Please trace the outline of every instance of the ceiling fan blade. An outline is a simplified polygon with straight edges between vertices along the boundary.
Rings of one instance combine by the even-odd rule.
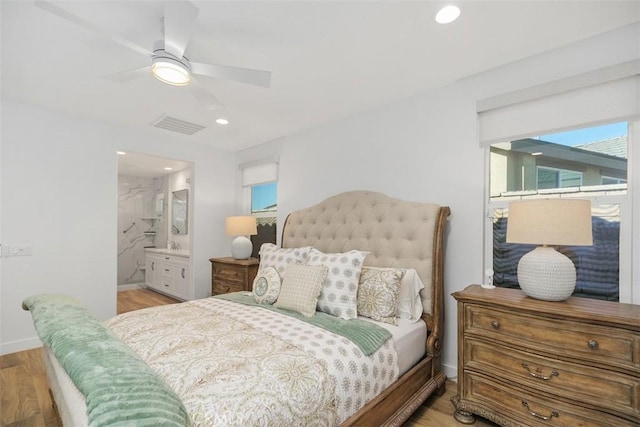
[[[168,1],[165,8],[164,23],[165,51],[181,59],[191,36],[198,13],[198,8],[192,4],[187,2],[180,2]]]
[[[214,110],[223,107],[222,103],[214,96],[203,86],[192,76],[190,83],[187,87],[191,93],[200,103],[205,109],[210,110]]]
[[[42,0],[35,0],[34,5],[39,8],[91,31],[98,33],[102,36],[110,39],[116,43],[133,50],[144,55],[150,56],[154,55],[151,51],[127,40],[121,36],[101,28],[90,22],[61,8],[48,1]]]
[[[199,63],[195,62],[190,62],[192,73],[209,77],[215,78],[232,80],[262,87],[269,88],[271,83],[271,72],[267,71],[244,68],[221,65]]]
[[[125,83],[132,80],[152,75],[151,74],[151,66],[145,66],[147,67],[138,68],[131,70],[115,73],[103,77],[110,80],[119,83]]]

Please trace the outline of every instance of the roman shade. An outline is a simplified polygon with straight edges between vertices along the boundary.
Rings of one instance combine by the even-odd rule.
[[[488,146],[494,143],[508,141],[538,134],[559,131],[587,124],[596,124],[627,120],[640,115],[640,60],[634,60],[582,74],[482,100],[477,102],[479,142],[481,146]]]
[[[266,161],[262,162],[255,162],[240,165],[240,169],[242,170],[242,185],[245,187],[257,185],[277,181],[278,177],[278,163],[275,161]]]

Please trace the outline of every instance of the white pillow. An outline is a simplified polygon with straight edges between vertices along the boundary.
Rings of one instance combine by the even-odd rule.
[[[425,286],[415,269],[406,269],[405,273],[401,281],[399,296],[397,317],[404,319],[407,319],[415,323],[420,320],[423,312],[423,304],[420,295],[421,290],[425,288]]]
[[[357,296],[358,284],[363,262],[368,252],[354,250],[343,253],[330,253],[326,254],[312,247],[307,265],[327,265],[328,273],[323,285],[317,306],[318,310],[346,320],[357,318]]]
[[[252,288],[253,290],[253,296],[255,301],[261,304],[273,304],[277,299],[280,292],[281,284],[281,280],[279,275],[275,268],[271,267],[265,267],[262,272],[255,277]]]
[[[257,274],[260,274],[266,267],[274,267],[282,280],[284,277],[287,265],[291,263],[296,264],[306,264],[311,248],[310,246],[298,248],[290,248],[284,249],[279,247],[272,243],[265,243],[261,245],[260,253],[260,262]]]

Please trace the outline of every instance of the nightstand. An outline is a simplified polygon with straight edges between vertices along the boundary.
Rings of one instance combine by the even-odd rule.
[[[252,291],[252,285],[258,270],[259,260],[255,258],[251,258],[242,260],[227,257],[225,258],[211,258],[212,268],[212,295],[243,291]]]
[[[640,306],[636,305],[574,297],[558,302],[536,300],[515,289],[496,288],[491,290],[474,285],[453,294],[458,303],[458,395],[451,399],[456,409],[455,418],[462,423],[472,423],[476,414],[504,426],[623,426],[640,425]]]

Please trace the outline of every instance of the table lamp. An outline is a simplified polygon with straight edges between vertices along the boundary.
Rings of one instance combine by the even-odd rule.
[[[576,281],[576,270],[572,261],[549,245],[592,246],[591,204],[589,200],[569,199],[543,199],[513,202],[509,206],[506,242],[511,243],[536,244],[542,245],[523,256],[518,264],[517,275],[519,284],[524,294],[537,299],[551,301],[564,301],[574,292]]]
[[[257,229],[256,218],[252,216],[234,216],[226,218],[226,234],[232,236],[238,236],[232,241],[231,248],[231,252],[234,259],[246,259],[250,258],[252,251],[252,242],[247,236],[257,234]]]

